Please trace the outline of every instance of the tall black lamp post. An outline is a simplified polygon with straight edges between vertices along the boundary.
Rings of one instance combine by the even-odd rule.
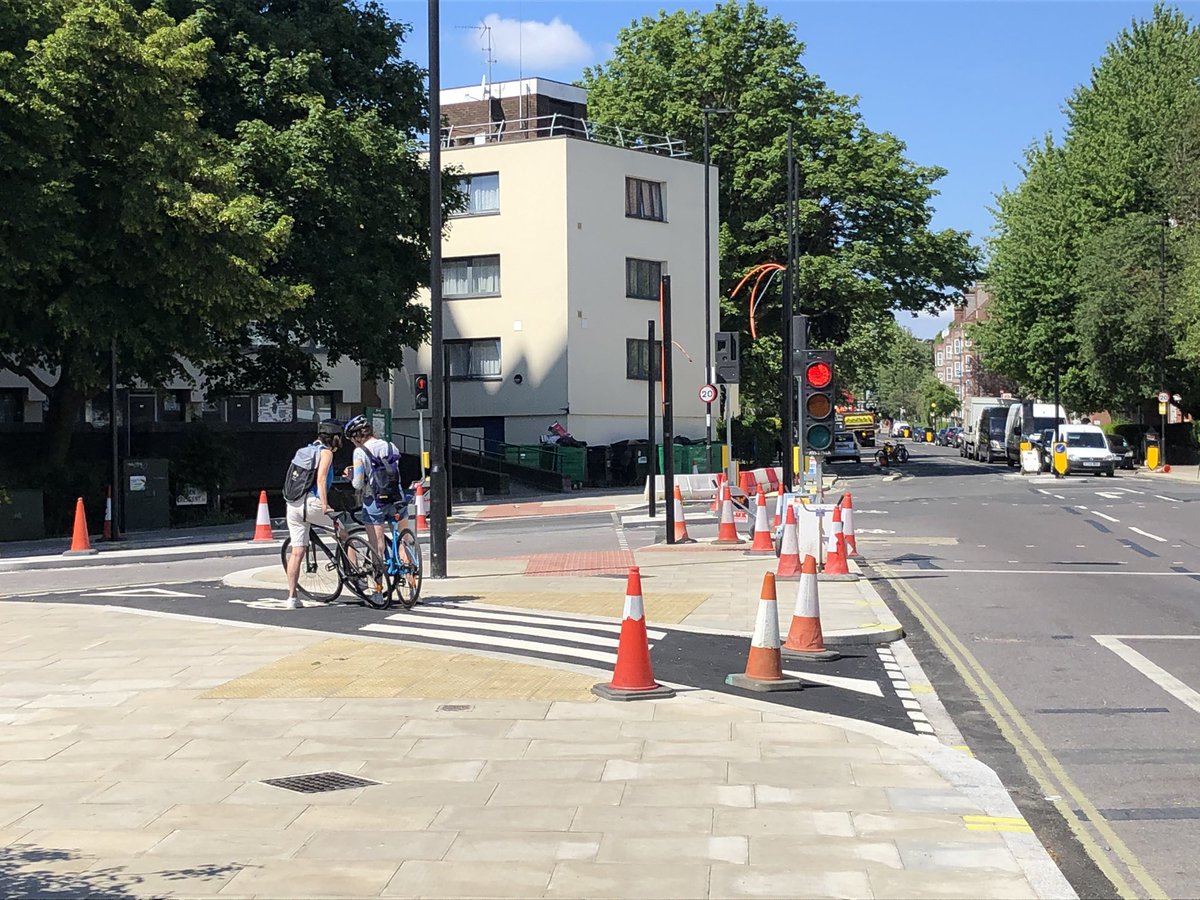
[[[441,193],[440,78],[440,43],[439,0],[428,0],[429,130],[430,256],[430,301],[431,313],[430,418],[431,422],[430,473],[431,506],[430,515],[430,575],[443,579],[447,574],[447,512],[449,508],[445,423],[446,375],[444,363],[442,308],[442,266],[441,249],[442,227]]]
[[[703,114],[704,166],[704,306],[705,328],[705,384],[715,383],[715,374],[712,367],[713,335],[711,316],[712,301],[711,268],[710,184],[709,115],[732,115],[732,110],[722,108],[704,107],[700,110]],[[711,469],[712,425],[711,402],[706,407],[706,462]]]

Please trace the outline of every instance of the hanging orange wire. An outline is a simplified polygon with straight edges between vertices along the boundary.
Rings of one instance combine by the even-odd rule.
[[[757,302],[758,289],[764,277],[771,273],[784,270],[785,266],[776,262],[769,262],[752,267],[730,293],[730,300],[735,299],[742,287],[753,277],[757,275],[749,296],[749,323],[751,339],[756,339],[757,335],[754,315]]]

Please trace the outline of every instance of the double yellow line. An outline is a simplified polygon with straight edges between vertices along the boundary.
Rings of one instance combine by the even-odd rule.
[[[971,652],[927,603],[888,566],[876,563],[876,567],[901,597],[995,722],[1046,796],[1059,796],[1053,802],[1084,849],[1115,887],[1122,898],[1138,900],[1143,897],[1167,898],[1168,894],[1158,885],[1091,802],[1072,781],[1062,766]],[[1077,807],[1124,867],[1124,872],[1099,843],[1076,812]],[[1130,879],[1142,888],[1141,893],[1130,883]]]

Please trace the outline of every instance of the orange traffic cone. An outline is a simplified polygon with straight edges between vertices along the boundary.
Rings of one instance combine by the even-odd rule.
[[[621,631],[613,677],[610,683],[593,685],[592,692],[603,698],[611,700],[631,700],[673,697],[675,693],[673,689],[658,684],[654,679],[651,666],[639,568],[631,567],[629,571]]]
[[[722,490],[726,477],[724,473],[718,473],[716,487],[712,504],[709,509],[709,512],[719,512],[721,504],[721,499],[723,495]]]
[[[782,669],[776,588],[774,575],[768,571],[764,576],[754,633],[744,674],[736,673],[727,676],[726,684],[758,692],[801,689],[802,685],[798,679],[784,676]]]
[[[747,552],[752,555],[773,555],[774,549],[771,532],[768,525],[765,494],[761,485],[758,490],[754,533],[752,545]]]
[[[820,619],[816,560],[810,555],[806,555],[803,562],[801,578],[794,613],[782,651],[783,656],[791,658],[830,660],[840,658],[839,652],[825,649]]]
[[[110,541],[113,539],[113,533],[112,526],[113,522],[112,515],[112,486],[108,485],[102,534],[103,540]]]
[[[689,537],[686,526],[681,489],[679,485],[674,486],[674,543],[678,544],[683,543],[695,543],[695,540]]]
[[[741,493],[745,495],[748,505],[750,500],[755,494],[757,483],[752,471],[744,471],[740,473],[739,486]]]
[[[824,566],[820,577],[824,580],[853,581],[857,580],[858,576],[850,572],[847,565],[846,552],[840,506],[834,505],[831,525],[826,541]]]
[[[781,543],[781,551],[776,572],[776,580],[795,580],[800,577],[801,565],[799,554],[799,544],[796,515],[794,507],[789,503],[786,511]]]
[[[260,496],[257,509],[256,526],[252,542],[265,542],[273,540],[267,496],[265,490],[260,492]]]
[[[427,500],[422,483],[418,482],[415,495],[416,515],[416,532],[421,533],[429,530]]]
[[[722,507],[718,535],[715,543],[730,545],[745,543],[738,536],[734,522],[733,503],[730,489],[727,483],[723,489]]]
[[[778,493],[776,499],[775,509],[772,522],[772,528],[774,529],[779,527],[782,521],[782,511],[784,503],[785,493],[782,489]]]
[[[89,538],[83,501],[81,497],[77,499],[73,529],[72,543],[69,550],[63,552],[62,556],[73,556],[94,555],[99,552],[91,547]]]
[[[841,501],[842,509],[843,530],[847,557],[855,557],[859,556],[857,548],[854,525],[854,513],[851,493],[847,492],[843,496]]]

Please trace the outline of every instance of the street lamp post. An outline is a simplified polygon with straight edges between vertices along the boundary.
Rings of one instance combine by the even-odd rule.
[[[710,181],[709,116],[715,114],[722,115],[731,114],[732,110],[721,108],[705,107],[701,109],[703,115],[704,205],[704,307],[705,329],[705,384],[715,384],[715,374],[712,367],[712,357],[713,337],[711,316],[712,298],[711,269]],[[712,422],[711,403],[706,403],[706,464],[711,469]]]
[[[441,191],[440,100],[440,45],[439,0],[428,0],[428,39],[430,139],[429,148],[430,277],[431,340],[430,417],[431,421],[430,470],[431,505],[430,516],[430,575],[441,579],[447,576],[447,512],[449,508],[446,450],[445,400],[447,387],[443,348],[442,269],[441,247],[442,229]]]

